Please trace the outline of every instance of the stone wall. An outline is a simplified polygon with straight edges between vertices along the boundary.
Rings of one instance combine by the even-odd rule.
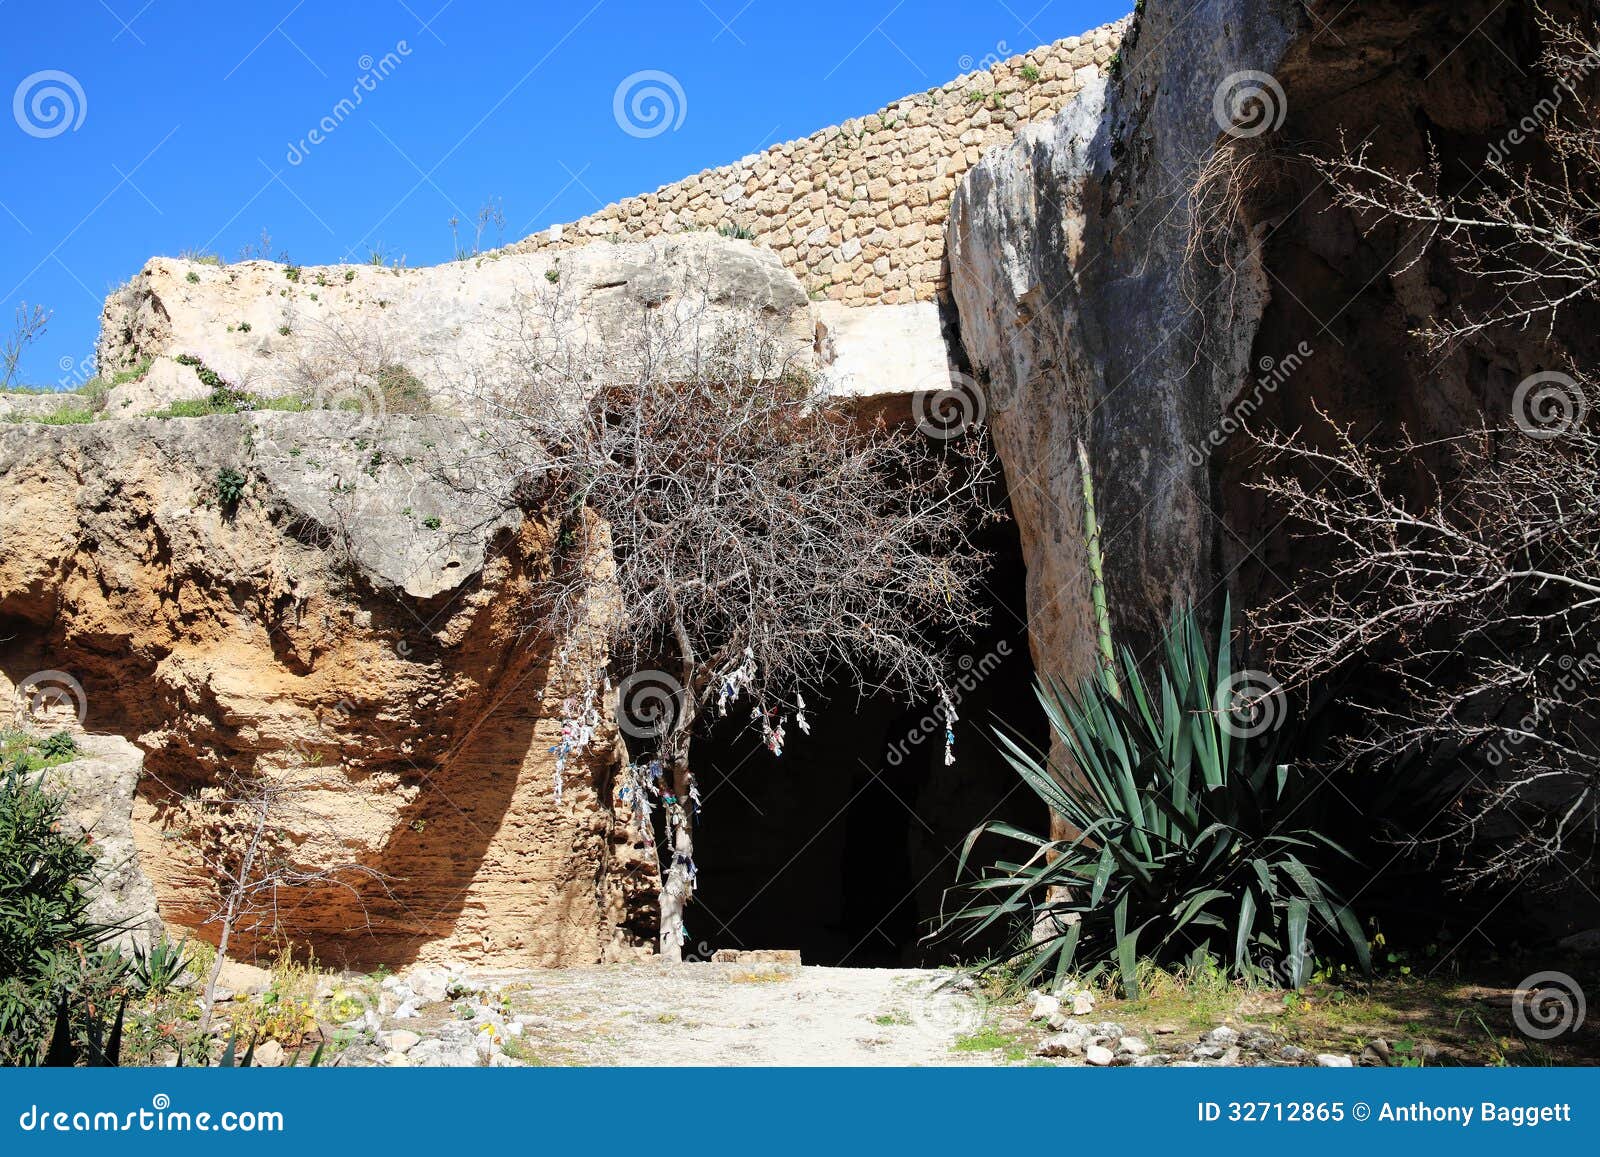
[[[664,233],[735,228],[776,253],[813,296],[856,306],[933,301],[944,287],[944,225],[958,180],[990,147],[1007,143],[1019,126],[1051,118],[1088,82],[1106,72],[1128,23],[1125,19],[1014,57],[799,140],[777,144],[728,166],[707,170],[651,193],[625,199],[571,224],[553,226],[510,247],[516,252],[535,252],[608,238],[635,240]]]

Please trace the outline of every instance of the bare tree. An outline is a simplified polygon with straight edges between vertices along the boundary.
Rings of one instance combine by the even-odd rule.
[[[286,773],[282,775],[233,774],[217,786],[205,789],[190,801],[191,834],[196,838],[203,864],[216,887],[216,906],[207,922],[218,926],[217,955],[203,985],[200,1033],[208,1032],[213,1015],[217,982],[236,932],[246,931],[253,935],[281,930],[285,896],[303,895],[309,889],[344,888],[360,901],[362,884],[385,884],[382,873],[355,860],[339,862],[328,854],[343,844],[331,821],[306,807],[306,794],[319,788],[318,782]],[[315,866],[308,866],[303,848],[309,842],[317,852]]]
[[[1385,449],[1362,445],[1347,428],[1330,423],[1332,438],[1276,433],[1257,434],[1267,462],[1259,488],[1278,502],[1327,561],[1252,618],[1280,678],[1293,685],[1324,683],[1361,665],[1385,693],[1360,699],[1365,728],[1342,742],[1342,761],[1394,768],[1416,759],[1443,798],[1439,833],[1409,833],[1413,842],[1470,847],[1459,868],[1465,881],[1528,877],[1557,863],[1592,864],[1600,832],[1600,695],[1593,684],[1600,667],[1600,435],[1593,423],[1600,387],[1580,366],[1562,364],[1525,377],[1513,398],[1511,420],[1489,419],[1456,437],[1420,442],[1405,433]],[[1371,163],[1365,147],[1316,163],[1343,204],[1369,229],[1395,222],[1420,243],[1410,263],[1435,246],[1454,267],[1490,288],[1494,297],[1433,320],[1418,335],[1429,350],[1464,341],[1491,353],[1496,333],[1538,328],[1549,337],[1567,311],[1592,310],[1600,298],[1600,123],[1587,81],[1600,66],[1600,41],[1592,26],[1559,25],[1540,15],[1546,42],[1540,61],[1551,91],[1513,131],[1543,141],[1526,163],[1512,163],[1497,143],[1482,174],[1459,193],[1440,192],[1440,170],[1395,174]]]
[[[44,334],[52,314],[38,306],[30,307],[23,301],[17,307],[13,325],[0,348],[0,390],[8,389],[16,384],[21,359],[28,346]]]
[[[1489,151],[1483,167],[1457,191],[1447,191],[1437,156],[1422,171],[1394,172],[1372,162],[1370,143],[1327,157],[1307,157],[1332,188],[1335,204],[1354,210],[1369,231],[1385,223],[1398,223],[1411,229],[1416,248],[1396,272],[1405,272],[1436,247],[1463,273],[1491,284],[1500,300],[1487,308],[1436,318],[1420,335],[1433,347],[1502,327],[1525,328],[1541,324],[1549,334],[1564,311],[1600,300],[1600,108],[1592,97],[1592,79],[1600,69],[1600,38],[1593,24],[1562,24],[1541,11],[1537,17],[1545,40],[1538,63],[1551,88]],[[1516,161],[1518,146],[1532,139],[1540,145],[1531,161]]]
[[[689,274],[658,304],[640,307],[618,331],[581,323],[558,277],[523,296],[493,377],[478,394],[504,419],[485,435],[488,453],[501,453],[528,509],[559,525],[559,550],[543,590],[544,626],[559,638],[590,641],[563,652],[567,684],[580,688],[569,701],[556,772],[594,737],[600,697],[616,692],[618,720],[634,751],[624,790],[644,831],[655,837],[655,811],[663,817],[660,951],[678,959],[696,874],[693,833],[700,798],[689,756],[692,735],[717,715],[742,713],[776,756],[831,680],[844,675],[862,696],[880,691],[939,700],[944,686],[949,646],[984,618],[978,588],[988,557],[974,546],[973,531],[993,516],[995,468],[981,429],[957,430],[944,440],[856,416],[825,396],[761,302],[735,309],[702,274]]]
[[[1292,687],[1326,683],[1356,664],[1376,662],[1391,680],[1381,696],[1358,699],[1367,727],[1344,740],[1339,754],[1348,764],[1395,766],[1417,757],[1431,769],[1446,820],[1438,834],[1412,833],[1418,843],[1474,845],[1480,852],[1462,861],[1467,881],[1524,877],[1557,861],[1584,864],[1594,855],[1600,800],[1600,630],[1600,433],[1577,424],[1556,439],[1539,440],[1520,430],[1485,429],[1427,445],[1408,438],[1381,450],[1359,444],[1348,428],[1335,427],[1333,446],[1324,449],[1298,436],[1261,435],[1268,463],[1258,488],[1278,501],[1332,561],[1252,617],[1258,633],[1272,648],[1276,674]],[[1395,478],[1432,453],[1448,457],[1452,485],[1429,473],[1420,502]],[[1322,484],[1309,488],[1298,475],[1307,462],[1318,466]],[[1600,405],[1600,390],[1581,386],[1585,406]]]

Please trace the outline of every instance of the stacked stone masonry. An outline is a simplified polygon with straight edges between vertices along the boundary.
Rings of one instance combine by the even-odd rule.
[[[1009,142],[1018,126],[1051,117],[1087,82],[1110,67],[1127,24],[1125,19],[994,64],[922,93],[906,97],[873,114],[834,126],[612,205],[570,224],[553,226],[510,246],[516,253],[559,249],[603,239],[634,240],[693,230],[735,230],[776,252],[814,298],[861,306],[935,300],[945,288],[944,227],[956,183],[989,147]]]

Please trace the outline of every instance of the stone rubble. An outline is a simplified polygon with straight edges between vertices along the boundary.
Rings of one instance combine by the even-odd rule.
[[[1094,1066],[1169,1067],[1236,1067],[1270,1065],[1306,1065],[1307,1052],[1264,1030],[1252,1028],[1242,1032],[1224,1024],[1208,1031],[1191,1044],[1175,1042],[1176,1030],[1169,1026],[1159,1026],[1152,1031],[1164,1039],[1157,1051],[1143,1037],[1129,1033],[1123,1025],[1113,1022],[1092,1023],[1050,1011],[1050,1001],[1034,996],[1034,1020],[1047,1019],[1051,1032],[1036,1047],[1035,1056]],[[1320,1067],[1349,1067],[1355,1063],[1348,1055],[1318,1054],[1313,1062]]]

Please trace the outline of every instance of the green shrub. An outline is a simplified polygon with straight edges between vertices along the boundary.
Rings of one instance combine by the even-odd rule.
[[[220,509],[227,515],[232,515],[236,510],[245,490],[246,480],[244,475],[230,467],[222,467],[217,472],[214,485],[216,501]]]
[[[94,881],[96,861],[86,836],[64,824],[64,800],[32,782],[15,760],[0,779],[0,1064],[33,1063],[50,1031],[62,993],[84,1014],[69,1018],[71,1032],[86,1032],[106,1005],[127,966],[121,957],[103,947],[116,930],[89,918],[89,889]]]
[[[49,736],[38,745],[41,755],[48,760],[63,762],[72,758],[78,753],[79,747],[76,739],[70,732],[60,731]]]
[[[1310,934],[1327,935],[1323,948],[1342,942],[1365,969],[1370,967],[1367,942],[1357,919],[1325,880],[1326,869],[1349,854],[1313,826],[1316,813],[1306,805],[1313,788],[1293,767],[1276,761],[1273,742],[1248,738],[1216,704],[1217,688],[1233,687],[1227,611],[1214,657],[1209,658],[1192,610],[1177,617],[1166,640],[1157,695],[1151,694],[1130,651],[1120,653],[1128,702],[1112,678],[1088,679],[1072,694],[1053,681],[1041,683],[1037,694],[1073,768],[1059,767],[1002,734],[1009,760],[1035,794],[1079,834],[1054,840],[994,821],[970,833],[958,869],[958,879],[978,839],[989,833],[1024,847],[1025,858],[994,863],[961,888],[967,900],[945,923],[971,939],[996,924],[1017,924],[1022,940],[1006,960],[1021,962],[1020,983],[1043,974],[1093,976],[1112,968],[1130,997],[1137,994],[1140,956],[1160,963],[1217,957],[1239,976],[1255,980],[1266,964],[1298,988],[1310,974]]]
[[[37,424],[57,426],[92,423],[97,419],[94,410],[78,406],[65,406],[60,409],[36,416],[21,418],[19,420],[36,422]]]
[[[15,767],[21,774],[26,775],[70,761],[79,755],[77,740],[68,732],[58,732],[43,740],[38,740],[26,732],[18,730],[0,731],[0,769]]]

